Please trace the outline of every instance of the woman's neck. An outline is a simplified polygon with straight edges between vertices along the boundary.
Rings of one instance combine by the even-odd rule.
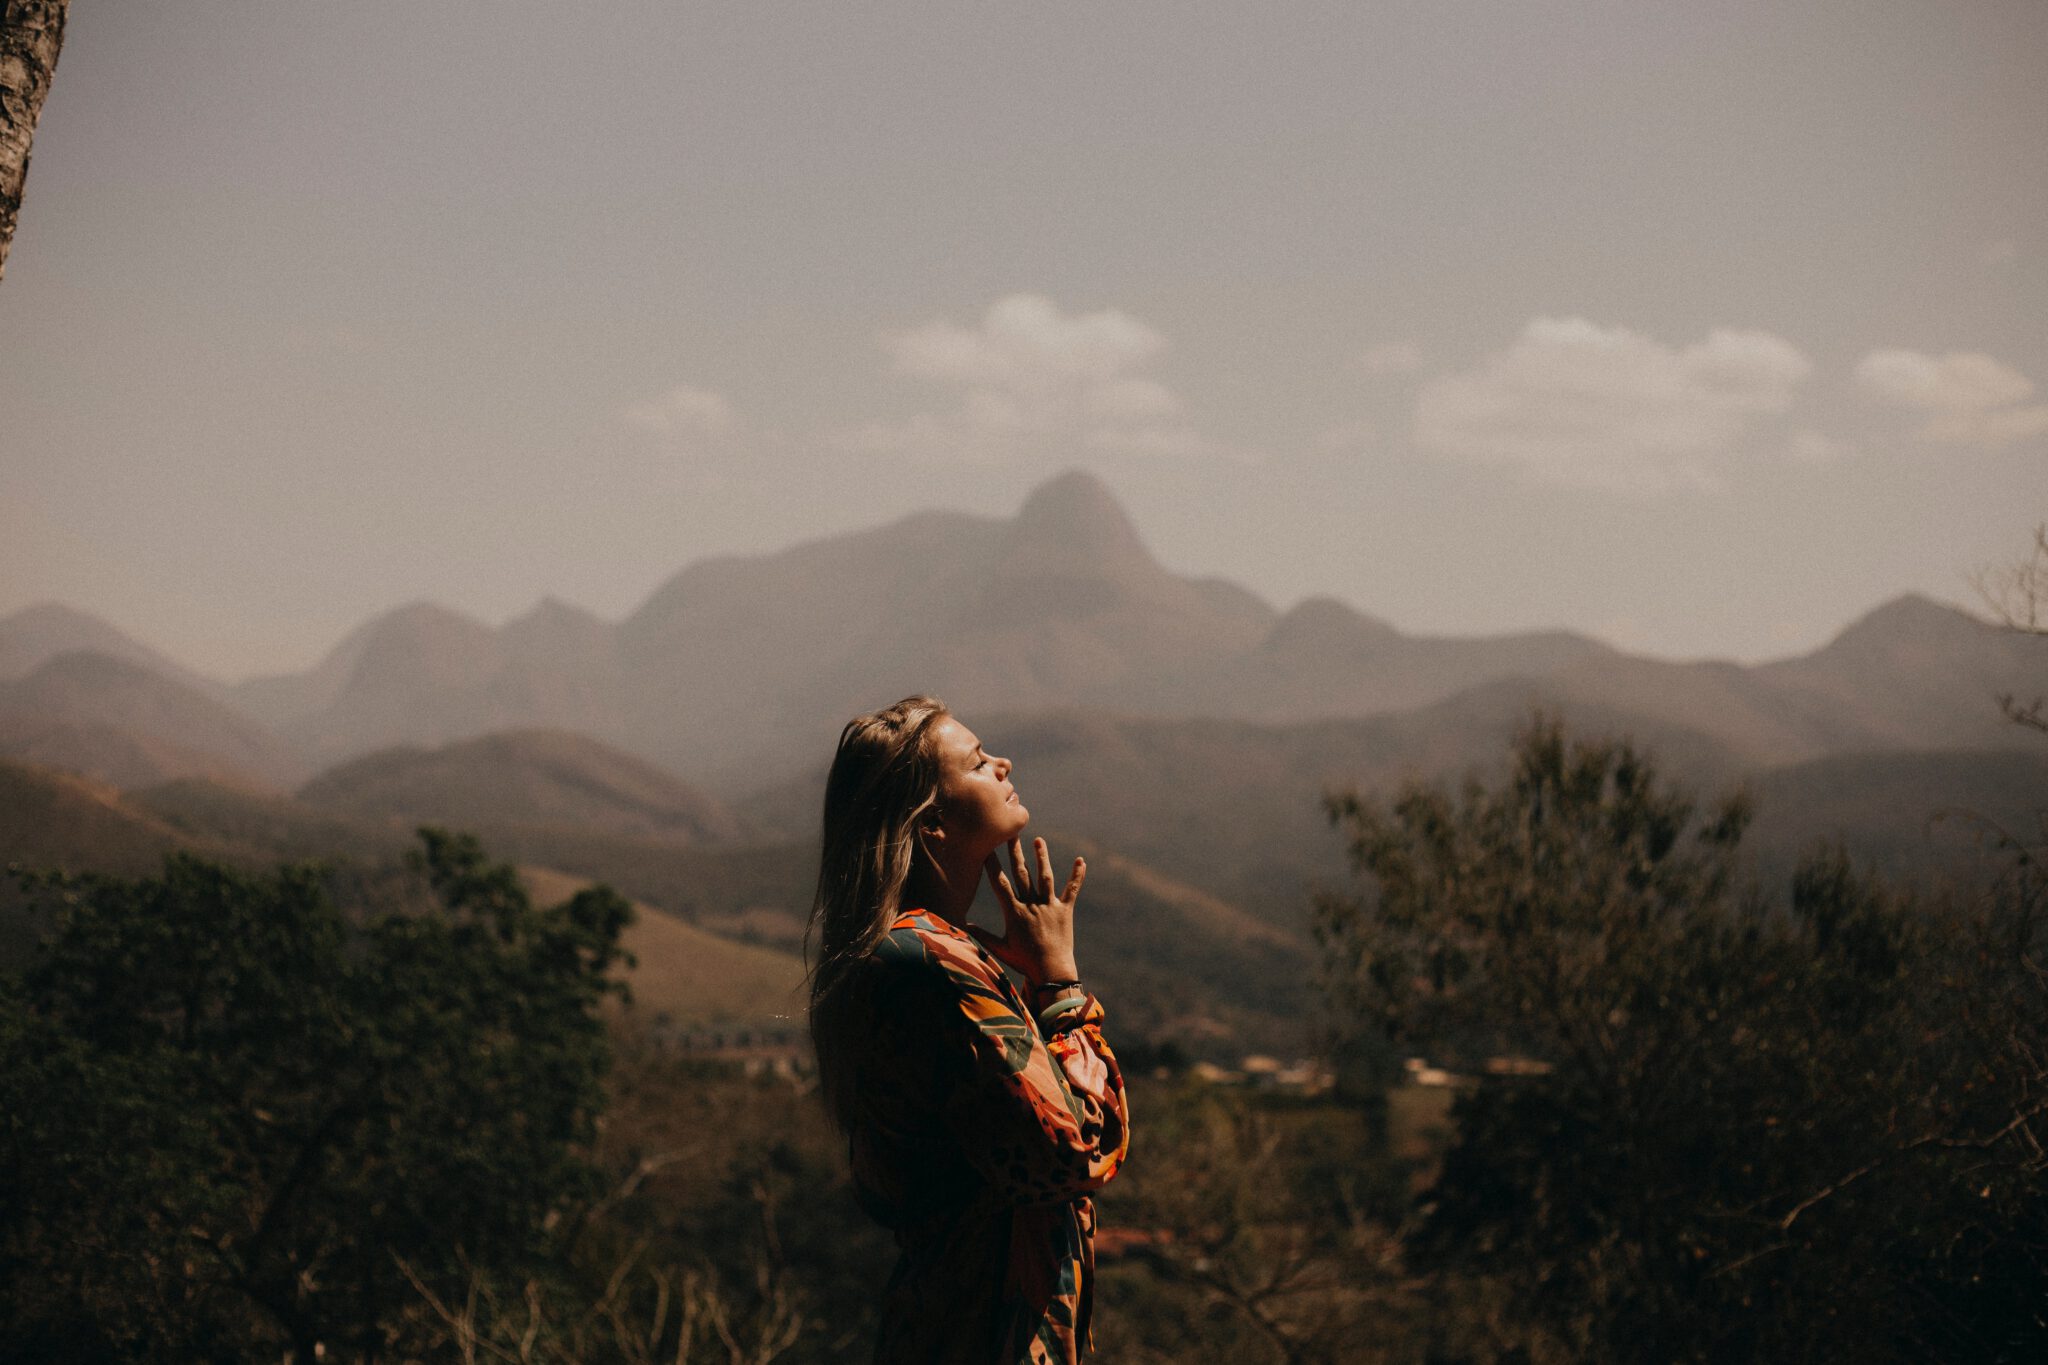
[[[947,868],[921,860],[913,869],[904,886],[903,903],[909,907],[922,908],[964,930],[979,885],[979,866],[967,869]]]

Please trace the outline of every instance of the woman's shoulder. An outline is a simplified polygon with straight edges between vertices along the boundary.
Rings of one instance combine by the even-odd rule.
[[[910,908],[897,916],[870,954],[875,964],[886,971],[922,974],[937,973],[958,981],[989,985],[1000,971],[970,935],[927,910]]]

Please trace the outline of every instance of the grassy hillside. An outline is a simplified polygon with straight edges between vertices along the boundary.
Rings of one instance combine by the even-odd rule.
[[[633,994],[626,1015],[659,1028],[711,1025],[745,1025],[801,1029],[803,1020],[802,963],[789,952],[726,940],[644,903],[636,903],[637,916],[621,941],[638,963],[622,973]],[[588,880],[545,868],[522,866],[521,877],[537,905],[556,905],[592,883]]]

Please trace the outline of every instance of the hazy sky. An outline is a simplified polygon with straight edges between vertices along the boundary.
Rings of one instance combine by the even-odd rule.
[[[2041,2],[1149,3],[418,0],[77,0],[0,297],[0,612],[55,597],[222,677],[301,668],[368,615],[423,597],[500,622],[550,593],[616,619],[697,556],[763,550],[937,506],[1008,515],[1035,482],[1077,463],[1104,477],[1167,565],[1236,579],[1280,604],[1327,592],[1412,631],[1462,633],[1566,625],[1660,655],[1758,658],[1812,648],[1857,614],[1906,589],[1966,602],[1971,568],[2020,556],[2048,509],[2048,13]]]

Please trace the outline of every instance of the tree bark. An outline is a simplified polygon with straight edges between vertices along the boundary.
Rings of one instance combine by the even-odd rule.
[[[6,260],[17,222],[34,131],[53,78],[61,46],[69,0],[0,0],[0,278],[4,278]]]

